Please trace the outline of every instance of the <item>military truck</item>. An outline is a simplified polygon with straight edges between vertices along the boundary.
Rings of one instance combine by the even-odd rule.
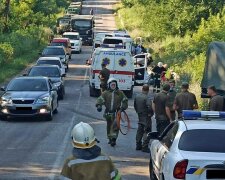
[[[56,29],[56,33],[59,34],[63,34],[65,32],[70,31],[70,19],[72,19],[68,16],[65,16],[61,17],[57,19]]]
[[[71,17],[71,31],[77,32],[81,35],[80,36],[82,39],[83,44],[86,44],[91,46],[93,44],[94,30],[94,23],[95,25],[94,19],[92,15],[75,15]]]
[[[215,86],[218,91],[218,94],[225,96],[225,85],[224,81],[225,75],[225,42],[213,42],[209,44],[206,56],[206,60],[203,74],[203,78],[201,84],[201,90],[202,88],[201,97],[204,98],[208,98],[207,91],[207,87],[213,85]]]

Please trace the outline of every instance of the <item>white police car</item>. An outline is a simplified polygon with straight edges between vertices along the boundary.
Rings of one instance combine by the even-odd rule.
[[[183,119],[181,120],[172,122],[159,137],[157,132],[148,133],[153,140],[150,147],[150,161],[149,166],[151,179],[166,180],[172,180],[183,179],[188,180],[225,179],[225,112],[195,111],[183,111]]]

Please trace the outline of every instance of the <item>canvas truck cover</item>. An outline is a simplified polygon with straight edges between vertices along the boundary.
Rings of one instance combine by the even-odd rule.
[[[206,60],[203,74],[203,78],[201,83],[201,87],[205,90],[208,86],[213,85],[220,91],[225,91],[225,82],[224,84],[225,76],[225,42],[213,42],[209,44],[206,56]]]

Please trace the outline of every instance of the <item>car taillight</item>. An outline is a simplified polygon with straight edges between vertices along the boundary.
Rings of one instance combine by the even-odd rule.
[[[173,174],[174,178],[179,179],[185,179],[187,166],[188,166],[188,160],[184,160],[177,162],[174,168]]]

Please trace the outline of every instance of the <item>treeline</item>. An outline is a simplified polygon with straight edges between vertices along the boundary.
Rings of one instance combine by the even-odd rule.
[[[199,94],[200,90],[199,84],[201,82],[205,59],[205,54],[209,43],[213,41],[225,41],[225,0],[211,0],[213,1],[205,0],[122,0],[122,4],[117,9],[123,23],[119,23],[121,28],[125,28],[130,31],[131,35],[134,37],[142,36],[144,39],[145,44],[150,48],[156,62],[161,61],[168,64],[170,68],[176,71],[180,76],[182,80],[189,81],[193,86],[192,90],[197,91],[194,93]]]
[[[65,7],[67,7],[69,3],[67,0],[0,0],[0,82],[4,80],[7,77],[16,73],[30,62],[37,56],[38,52],[43,45],[46,44],[52,33],[52,29],[53,29],[56,23],[57,14],[63,11]]]

